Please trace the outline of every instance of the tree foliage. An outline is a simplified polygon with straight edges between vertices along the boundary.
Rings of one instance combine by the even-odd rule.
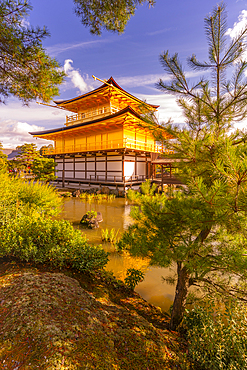
[[[228,46],[225,34],[226,28],[226,16],[225,7],[223,3],[214,9],[211,15],[205,18],[205,27],[209,48],[209,61],[201,63],[193,56],[188,60],[191,67],[202,70],[209,69],[212,73],[212,80],[203,79],[190,87],[177,54],[171,57],[167,51],[160,56],[162,64],[173,80],[169,83],[159,82],[158,86],[162,91],[175,94],[184,113],[186,124],[182,129],[170,123],[164,124],[164,129],[172,140],[165,139],[153,122],[147,119],[147,125],[158,139],[162,140],[166,146],[174,152],[173,156],[180,176],[186,186],[168,194],[156,195],[140,195],[136,197],[137,207],[132,212],[135,222],[124,235],[121,244],[134,255],[148,257],[151,264],[167,267],[176,265],[176,276],[172,279],[176,284],[176,289],[171,318],[170,327],[175,330],[182,320],[190,286],[194,285],[211,294],[215,291],[246,300],[247,256],[246,252],[247,242],[245,230],[247,223],[247,151],[244,134],[234,129],[234,121],[244,119],[246,115],[247,82],[244,74],[247,63],[241,59],[245,50],[244,40],[247,33],[247,26]],[[235,68],[230,81],[227,80],[228,67]]]
[[[0,159],[2,159],[4,161],[8,160],[7,159],[7,155],[2,152],[3,146],[1,142],[0,143]]]
[[[49,34],[46,28],[34,28],[28,25],[26,18],[31,8],[27,0],[1,0],[0,5],[0,102],[4,102],[11,95],[15,96],[25,104],[34,99],[40,99],[44,101],[48,101],[54,96],[59,94],[57,86],[62,83],[64,77],[64,73],[58,70],[59,65],[56,60],[49,57],[42,46],[42,42]]]
[[[19,152],[19,153],[16,157],[15,163],[17,168],[22,169],[31,169],[34,160],[40,158],[40,154],[37,148],[36,144],[31,143],[29,144],[26,143],[16,148]]]
[[[103,29],[110,31],[119,33],[123,33],[125,29],[126,25],[129,20],[135,13],[137,6],[147,3],[151,6],[153,6],[155,2],[154,0],[114,0],[116,1],[108,0],[74,0],[75,6],[75,12],[78,17],[80,17],[82,24],[90,28],[90,32],[94,34],[100,35]]]
[[[62,83],[65,76],[64,72],[60,70],[58,62],[47,54],[43,47],[42,42],[49,34],[48,30],[44,26],[43,28],[30,26],[26,18],[32,8],[28,0],[0,0],[0,103],[2,103],[11,96],[15,96],[25,104],[35,99],[40,99],[47,102],[54,96],[59,95],[58,85]],[[80,18],[83,25],[90,27],[90,32],[94,34],[100,35],[103,29],[114,32],[123,33],[127,23],[131,16],[134,15],[137,7],[146,3],[150,6],[154,5],[155,0],[118,0],[114,1],[108,0],[74,0],[76,15]]]
[[[34,159],[34,160],[32,164],[32,172],[35,177],[35,179],[45,182],[53,181],[56,179],[55,172],[55,168],[56,164],[54,160],[55,159],[49,158],[41,157]]]

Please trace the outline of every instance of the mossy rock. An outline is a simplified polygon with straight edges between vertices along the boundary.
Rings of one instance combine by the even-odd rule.
[[[89,211],[83,216],[80,222],[82,225],[90,229],[94,229],[99,227],[99,223],[103,221],[102,213],[100,212],[93,211]]]

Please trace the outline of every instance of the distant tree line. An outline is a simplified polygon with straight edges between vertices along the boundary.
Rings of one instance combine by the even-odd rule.
[[[33,143],[29,144],[24,144],[15,148],[18,152],[15,158],[11,160],[7,160],[7,156],[2,151],[3,147],[0,142],[0,159],[1,167],[4,168],[8,171],[13,175],[17,175],[22,176],[29,175],[29,177],[43,182],[47,182],[52,181],[56,179],[55,172],[55,168],[56,164],[54,159],[45,157],[41,155],[43,146],[40,150],[37,150],[37,146]]]

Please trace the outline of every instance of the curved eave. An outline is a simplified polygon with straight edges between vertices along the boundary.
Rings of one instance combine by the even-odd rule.
[[[142,120],[141,116],[130,107],[129,106],[114,114],[112,114],[103,118],[93,120],[88,122],[76,124],[72,126],[65,126],[61,128],[43,131],[32,132],[28,132],[35,137],[40,137],[45,138],[45,136],[49,136],[50,135],[55,134],[72,131],[78,128],[82,127],[86,127],[94,125],[100,122],[103,122],[112,119],[116,118],[122,115],[129,114],[133,116],[138,119]]]
[[[160,106],[158,105],[154,105],[146,103],[142,101],[136,97],[127,92],[117,84],[113,78],[114,77],[110,77],[110,79],[108,79],[107,83],[105,83],[96,89],[93,90],[87,93],[72,99],[60,101],[54,101],[55,104],[57,104],[57,106],[64,106],[64,107],[68,104],[72,103],[87,97],[99,92],[105,88],[110,86],[109,85],[109,84],[113,85],[116,88],[120,90],[126,95],[130,98],[136,101],[140,102],[140,104],[144,104],[155,109],[156,109]]]

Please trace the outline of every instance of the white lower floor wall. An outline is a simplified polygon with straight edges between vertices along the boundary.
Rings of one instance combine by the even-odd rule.
[[[55,157],[55,162],[57,163],[56,170],[56,175],[59,180],[72,180],[85,181],[120,182],[134,180],[140,178],[144,179],[150,176],[150,166],[151,160],[149,154],[138,154],[134,153],[121,155],[113,152],[114,153],[100,154],[93,154]]]

